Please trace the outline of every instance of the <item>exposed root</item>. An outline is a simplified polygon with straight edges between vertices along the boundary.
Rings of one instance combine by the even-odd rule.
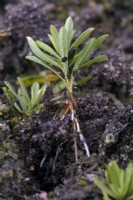
[[[40,164],[40,167],[41,169],[47,157],[47,150]]]
[[[73,121],[74,126],[74,130],[78,133],[80,139],[84,146],[86,153],[86,154],[89,159],[90,155],[90,154],[88,146],[85,138],[81,132],[80,126],[78,121],[76,117],[74,117],[72,123]]]
[[[64,108],[63,108],[59,114],[59,115],[62,121],[65,118],[68,113],[71,113],[71,117],[72,125],[74,132],[76,132],[77,133],[79,137],[81,142],[83,143],[86,153],[86,154],[89,159],[90,155],[90,154],[88,146],[85,138],[81,132],[80,126],[78,120],[76,116],[76,111],[74,107],[74,102],[70,100],[66,100]],[[76,137],[74,140],[75,156],[75,160],[77,163],[78,159],[78,151]]]
[[[58,147],[56,153],[54,161],[53,166],[52,172],[54,172],[56,167],[56,163],[58,156],[58,155],[60,151],[61,146],[66,142],[62,142]]]

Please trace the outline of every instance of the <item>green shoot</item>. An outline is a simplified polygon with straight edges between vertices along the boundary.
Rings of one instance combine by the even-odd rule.
[[[101,45],[108,36],[107,34],[103,35],[96,39],[97,38],[91,38],[89,41],[88,39],[92,32],[93,32],[94,28],[90,28],[85,31],[72,43],[73,38],[75,31],[74,32],[73,22],[71,17],[68,17],[66,21],[64,26],[61,27],[59,31],[58,31],[54,25],[51,25],[50,30],[50,34],[48,34],[49,39],[54,47],[52,48],[48,45],[40,41],[34,41],[31,37],[27,37],[27,38],[29,45],[35,56],[27,56],[26,58],[39,64],[50,70],[58,76],[64,83],[66,89],[71,99],[74,100],[73,95],[73,87],[75,83],[75,78],[77,74],[78,71],[82,69],[90,66],[95,63],[106,61],[108,60],[107,56],[106,55],[102,55],[98,56],[95,58],[91,59],[91,56],[94,51],[101,46]],[[83,48],[71,58],[69,58],[69,56],[74,48],[77,48],[85,42],[87,40],[88,40]]]
[[[44,94],[46,89],[46,85],[42,86],[42,88],[39,88],[39,84],[37,82],[33,83],[32,87],[31,88],[31,95],[29,96],[28,92],[21,78],[18,78],[18,80],[20,87],[19,87],[17,92],[15,92],[14,88],[12,86],[9,82],[5,81],[6,88],[5,86],[4,88],[4,92],[10,103],[17,111],[23,114],[27,115],[31,115],[33,111],[35,108],[35,106],[39,104],[39,102]]]
[[[105,173],[106,179],[106,183],[104,183],[100,180],[98,178],[94,178],[94,181],[97,186],[102,190],[103,194],[104,194],[108,197],[110,197],[116,200],[132,200],[133,198],[133,164],[129,163],[125,171],[119,168],[119,167],[115,161],[114,161],[110,163]]]

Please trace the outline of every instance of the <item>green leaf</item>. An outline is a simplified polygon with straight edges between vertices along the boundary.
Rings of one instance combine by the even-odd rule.
[[[66,30],[68,39],[68,49],[69,49],[73,36],[75,32],[73,29],[73,22],[71,17],[68,17],[65,23],[65,26],[64,26]]]
[[[83,86],[87,84],[92,78],[92,76],[88,76],[82,79],[77,82],[78,85]]]
[[[93,38],[89,40],[86,44],[82,51],[82,53],[78,59],[76,61],[74,65],[73,71],[76,71],[80,66],[81,65],[83,64],[90,55],[94,49],[95,47],[95,40],[97,39]]]
[[[22,77],[21,76],[23,83],[24,81],[25,86],[29,86],[33,85],[34,82],[38,82],[40,84],[44,84],[45,76],[46,75],[41,75],[37,74],[39,75],[30,75]],[[19,85],[18,81],[17,80],[17,85]]]
[[[75,41],[72,45],[71,48],[73,47],[77,47],[81,45],[90,35],[92,33],[94,29],[95,28],[90,28],[88,29],[81,34]]]
[[[27,113],[25,112],[30,109],[30,96],[28,100],[27,97],[28,96],[26,96],[24,91],[23,91],[22,87],[19,87],[18,92],[18,97],[17,98],[22,109],[23,113]]]
[[[120,187],[119,182],[120,169],[115,161],[113,162],[111,162],[108,167],[108,170],[106,174],[107,179],[109,183],[113,183],[116,188]]]
[[[48,35],[49,39],[51,42],[55,50],[58,52],[57,46],[53,38],[49,33]]]
[[[53,60],[55,59],[53,59],[48,55],[47,54],[42,52],[38,47],[33,39],[29,37],[27,37],[28,42],[31,49],[36,56],[42,60],[57,67],[61,68],[60,64],[55,61]]]
[[[38,58],[34,56],[26,56],[26,58],[39,64],[40,64],[54,73],[61,79],[64,81],[64,79],[58,74],[60,73],[53,69],[53,68],[43,61],[42,61]]]
[[[17,110],[21,113],[23,113],[22,108],[21,110],[17,103],[14,104],[14,105]]]
[[[30,102],[30,98],[28,94],[27,90],[21,78],[17,78],[19,83],[21,87],[22,93],[21,91],[22,96],[23,94],[29,103]]]
[[[60,59],[59,55],[48,45],[42,42],[37,40],[36,43],[39,48],[49,53],[59,59]]]
[[[37,82],[33,83],[33,84],[31,88],[31,102],[34,102],[36,98],[38,90],[39,90],[39,86],[38,82]],[[34,103],[33,104],[34,106]]]
[[[44,94],[46,90],[46,87],[48,86],[45,85],[43,86],[42,87],[37,93],[36,104],[38,104]]]
[[[125,196],[124,192],[125,194],[125,174],[124,170],[121,169],[119,173],[119,177],[118,181],[119,179],[119,184],[118,193],[120,198],[124,198]]]
[[[68,39],[67,34],[65,27],[61,27],[60,31],[59,32],[58,39],[59,53],[61,57],[61,58],[66,57],[68,57],[68,41],[69,43]]]
[[[108,36],[110,35],[106,34],[104,35],[103,35],[96,39],[95,48],[95,49],[100,47],[101,45],[107,37],[110,37]]]
[[[17,94],[14,89],[9,82],[5,81],[5,83],[11,93],[16,97],[17,97]]]
[[[115,197],[113,193],[106,185],[101,182],[103,181],[101,181],[97,178],[95,178],[93,179],[95,184],[103,191],[107,193],[109,196],[114,197]]]
[[[69,65],[69,67],[72,67],[77,60],[79,59],[82,54],[83,50],[82,50],[74,56]]]
[[[46,85],[45,85],[40,89],[39,90],[39,85],[36,81],[31,88],[31,104],[32,108],[37,104],[38,104],[44,93],[46,89]]]
[[[50,26],[51,35],[48,34],[48,36],[52,43],[56,51],[59,52],[58,41],[58,32],[55,26],[53,25]]]
[[[11,105],[14,105],[15,101],[15,97],[13,93],[12,93],[8,87],[9,86],[3,88],[4,93],[6,96],[8,100]]]
[[[125,185],[127,193],[130,193],[130,195],[133,191],[133,164],[131,163],[129,164],[128,165],[126,169],[126,170],[125,174],[126,172],[125,177]]]
[[[99,55],[101,56],[97,56],[97,57],[93,59],[88,61],[82,65],[81,66],[80,65],[78,69],[82,69],[82,68],[91,66],[92,64],[101,62],[106,61],[108,61],[108,57],[105,55]]]
[[[109,184],[108,187],[112,193],[112,196],[111,197],[115,198],[113,199],[122,200],[120,199],[119,199],[118,188],[115,188],[117,187],[113,184]]]

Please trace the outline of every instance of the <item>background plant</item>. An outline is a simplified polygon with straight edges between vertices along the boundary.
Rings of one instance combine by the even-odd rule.
[[[119,167],[115,161],[114,161],[109,164],[107,169],[105,173],[106,181],[105,183],[98,178],[94,178],[94,181],[97,186],[102,190],[103,194],[109,198],[110,197],[116,200],[132,200],[133,198],[133,164],[129,163],[125,171],[119,168]]]
[[[18,82],[20,86],[18,89],[18,91],[16,92],[10,83],[6,81],[5,82],[6,87],[4,87],[4,92],[9,101],[11,105],[15,108],[21,113],[27,115],[31,115],[36,106],[39,102],[44,94],[46,89],[46,85],[42,86],[42,88],[40,88],[38,83],[37,82],[33,83],[32,87],[31,88],[31,95],[29,96],[28,92],[21,78],[18,78]]]

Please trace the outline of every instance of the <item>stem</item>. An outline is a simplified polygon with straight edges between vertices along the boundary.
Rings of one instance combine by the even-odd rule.
[[[73,91],[71,81],[72,80],[68,79],[68,77],[65,78],[67,90],[71,99],[72,99],[72,102],[76,102],[75,101],[73,94]]]

